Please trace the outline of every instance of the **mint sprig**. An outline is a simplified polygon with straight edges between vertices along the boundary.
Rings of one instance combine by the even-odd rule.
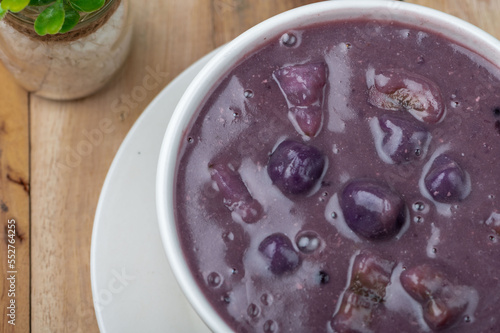
[[[7,12],[7,10],[4,10],[0,5],[0,20],[3,19],[4,15],[5,16]]]
[[[25,8],[29,4],[30,0],[2,0],[1,5],[2,9],[11,11],[12,12],[19,12]]]
[[[34,24],[35,32],[41,36],[48,34],[66,33],[74,28],[80,19],[80,13],[87,13],[96,11],[103,7],[106,0],[2,0],[0,3],[0,19],[2,19],[8,11],[15,12],[19,12],[29,6],[39,7],[43,6],[47,6],[37,17]]]

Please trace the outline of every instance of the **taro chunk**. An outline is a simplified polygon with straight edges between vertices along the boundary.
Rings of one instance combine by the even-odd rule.
[[[389,284],[392,271],[395,265],[393,262],[383,259],[376,255],[366,250],[356,256],[353,265],[351,275],[350,290],[369,298],[372,302],[381,303],[385,296],[387,284]]]
[[[316,105],[311,105],[309,106],[303,106],[291,107],[289,111],[289,117],[299,133],[305,135],[309,137],[314,137],[319,131],[321,127],[322,123],[322,110],[320,106]]]
[[[390,164],[399,164],[411,162],[423,158],[427,152],[431,137],[430,133],[422,126],[418,123],[409,121],[399,117],[385,114],[370,121],[370,126],[374,136],[375,144],[378,154],[383,161]]]
[[[361,236],[370,240],[386,240],[396,235],[401,229],[404,223],[406,216],[406,206],[400,195],[384,185],[372,180],[361,179],[350,182],[343,189],[340,199],[340,204],[346,223],[352,231]]]
[[[368,251],[363,251],[355,257],[351,273],[351,279],[346,291],[343,295],[339,309],[335,314],[331,322],[331,327],[335,333],[364,333],[373,332],[370,328],[371,324],[375,318],[377,312],[377,308],[383,303],[386,292],[386,288],[389,283],[392,272],[395,265],[393,262],[384,259]]]
[[[309,63],[284,67],[274,71],[273,75],[289,103],[294,106],[306,106],[314,104],[321,105],[323,98],[323,92],[327,76],[327,66],[323,63]]]
[[[433,162],[428,173],[426,175],[424,179],[425,186],[431,197],[438,202],[443,203],[453,203],[465,199],[470,191],[470,182],[468,174],[463,170],[457,162],[445,155],[439,155]]]
[[[442,330],[454,325],[463,314],[466,309],[471,297],[475,292],[469,287],[459,285],[455,285],[439,270],[427,264],[422,264],[402,272],[400,279],[402,286],[409,295],[422,305],[424,319],[429,327],[434,331]]]
[[[368,72],[367,80],[369,91],[369,96],[368,101],[372,105],[385,110],[400,111],[407,111],[420,121],[427,123],[437,123],[443,118],[445,111],[445,107],[441,95],[439,87],[433,82],[426,78],[419,75],[401,70],[389,70],[380,72],[377,74],[372,70]]]
[[[326,162],[325,158],[321,152],[314,147],[299,142],[288,140],[284,140],[275,150],[270,157],[268,164],[268,173],[273,183],[285,194],[308,194],[318,182],[322,175]]]
[[[209,167],[212,180],[216,183],[219,190],[223,197],[224,204],[228,209],[239,217],[244,223],[255,223],[261,218],[263,211],[262,207],[259,202],[252,197],[238,173],[232,170],[228,165],[222,164],[216,164]]]

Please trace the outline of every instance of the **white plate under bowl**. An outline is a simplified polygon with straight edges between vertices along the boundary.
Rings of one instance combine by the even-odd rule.
[[[168,122],[179,99],[193,78],[213,55],[215,51],[191,66],[170,83],[153,101],[136,122],[126,137],[114,159],[106,178],[99,200],[94,222],[91,247],[91,280],[94,305],[99,328],[102,333],[173,332],[199,333],[210,332],[192,308],[180,289],[167,261],[159,233],[155,203],[155,181],[160,148]]]

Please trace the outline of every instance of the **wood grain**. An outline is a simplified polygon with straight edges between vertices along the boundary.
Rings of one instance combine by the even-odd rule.
[[[433,8],[458,17],[475,25],[496,37],[500,39],[500,24],[498,17],[500,14],[500,0],[443,0],[439,1],[433,0],[408,0],[405,2],[409,2]]]
[[[2,307],[0,322],[0,332],[29,332],[30,322],[30,234],[29,190],[30,186],[29,169],[29,127],[28,94],[14,83],[10,74],[0,65],[0,80],[1,84],[0,95],[1,104],[0,109],[0,218],[1,232],[0,255],[2,274],[2,289],[0,293],[0,303]],[[6,308],[11,304],[12,299],[15,303],[15,326],[7,322],[12,319],[6,316],[11,311]],[[15,238],[8,238],[9,226],[15,224]],[[8,255],[15,255],[15,267],[9,266]],[[8,252],[8,245],[16,253]],[[13,280],[6,280],[12,276],[16,278]],[[15,223],[7,222],[14,219]],[[14,282],[12,289],[10,281]],[[13,271],[17,273],[6,273]]]
[[[133,47],[126,64],[110,84],[93,96],[73,102],[54,102],[31,96],[16,86],[9,74],[0,65],[0,102],[0,222],[5,226],[8,219],[15,218],[20,236],[16,245],[17,264],[16,327],[6,323],[7,286],[4,282],[0,298],[3,308],[0,332],[62,332],[97,332],[90,283],[90,243],[94,214],[103,181],[116,151],[132,125],[151,100],[176,76],[196,60],[264,19],[288,9],[317,1],[295,0],[194,0],[171,1],[163,0],[137,1],[131,0],[134,35]],[[406,0],[415,3],[441,10],[464,19],[500,38],[500,0]],[[143,80],[151,72],[157,73],[156,85],[145,88]],[[6,271],[6,242],[0,246],[3,276]],[[27,192],[23,183],[31,188],[31,195]]]

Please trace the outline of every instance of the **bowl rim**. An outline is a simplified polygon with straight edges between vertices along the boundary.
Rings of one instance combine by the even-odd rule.
[[[470,49],[475,49],[474,53],[480,54],[493,64],[500,68],[500,41],[494,37],[470,23],[449,14],[423,6],[399,1],[377,0],[338,0],[315,3],[295,8],[272,17],[251,28],[221,48],[218,52],[201,70],[188,87],[176,107],[166,130],[159,156],[156,183],[156,202],[158,221],[162,242],[171,268],[184,294],[195,310],[210,329],[216,332],[233,332],[228,324],[219,316],[206,297],[192,275],[186,262],[181,246],[174,215],[174,199],[177,158],[180,145],[200,106],[214,88],[213,82],[217,82],[248,54],[254,52],[268,40],[276,37],[288,31],[312,25],[317,21],[325,22],[330,17],[346,13],[351,15],[351,19],[372,17],[381,21],[392,20],[411,26],[419,26],[403,20],[402,14],[413,14],[415,22],[420,22],[421,29],[439,33],[438,28],[445,32],[451,32],[453,36],[447,35],[445,37]]]

